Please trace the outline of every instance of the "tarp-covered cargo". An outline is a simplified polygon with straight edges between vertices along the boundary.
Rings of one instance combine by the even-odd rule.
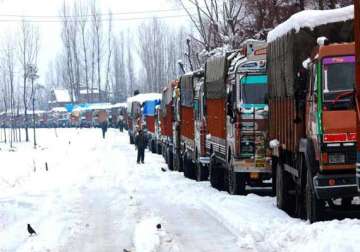
[[[156,106],[160,105],[161,101],[158,99],[159,100],[146,101],[143,106],[143,115],[146,116],[154,116],[156,113]]]
[[[269,82],[269,93],[270,97],[292,97],[297,93],[301,92],[303,88],[297,78],[299,72],[302,67],[302,62],[311,56],[312,51],[317,45],[317,38],[325,36],[331,43],[342,42],[348,42],[353,41],[354,37],[353,32],[353,21],[349,15],[348,19],[344,17],[339,22],[321,24],[321,25],[314,27],[304,27],[297,31],[294,29],[288,31],[288,33],[274,39],[275,35],[273,33],[268,36],[268,48],[267,59]],[[315,20],[312,24],[316,24]]]
[[[226,56],[221,56],[223,57],[217,57],[211,58],[207,61],[206,66],[206,71],[205,69],[206,74],[205,83],[206,85],[205,92],[208,99],[218,99],[225,98],[226,94],[225,84],[225,80],[227,71],[227,64],[228,64]]]

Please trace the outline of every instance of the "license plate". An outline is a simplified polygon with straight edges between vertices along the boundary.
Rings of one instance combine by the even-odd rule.
[[[329,157],[329,163],[345,163],[345,155],[343,154],[336,153],[334,154],[330,154]]]

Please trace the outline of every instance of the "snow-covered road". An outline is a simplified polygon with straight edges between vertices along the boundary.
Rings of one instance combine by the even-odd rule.
[[[52,130],[38,130],[39,147],[33,151],[31,144],[16,144],[15,148],[10,150],[8,145],[0,144],[0,251],[95,251],[135,251],[139,252],[156,251],[164,252],[201,251],[211,252],[230,251],[360,251],[360,221],[347,219],[340,221],[336,220],[312,224],[292,218],[275,207],[275,199],[271,197],[263,197],[252,194],[245,196],[232,196],[211,188],[208,182],[199,183],[184,178],[182,174],[177,172],[162,172],[161,168],[166,166],[161,156],[146,152],[144,165],[136,164],[136,153],[133,145],[128,145],[128,135],[114,130],[109,130],[107,138],[103,140],[99,129],[61,129],[56,131]],[[27,223],[31,224],[37,232],[37,236],[29,237],[26,228]],[[156,224],[161,224],[161,229],[156,228]],[[44,169],[48,163],[49,171]]]

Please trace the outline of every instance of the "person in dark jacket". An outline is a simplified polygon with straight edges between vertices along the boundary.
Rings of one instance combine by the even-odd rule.
[[[140,129],[138,133],[135,138],[135,144],[138,152],[137,159],[137,163],[139,164],[141,160],[141,163],[144,163],[144,157],[146,145],[146,139],[143,130]]]
[[[124,126],[123,120],[122,116],[120,116],[118,121],[118,125],[120,132],[123,132]]]
[[[102,131],[103,139],[105,139],[105,135],[107,131],[108,125],[107,121],[105,121],[101,123],[101,127]]]

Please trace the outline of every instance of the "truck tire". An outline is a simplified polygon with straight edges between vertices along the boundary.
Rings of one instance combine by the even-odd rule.
[[[276,170],[276,197],[277,207],[282,210],[289,212],[290,208],[291,208],[290,203],[291,200],[289,195],[288,192],[290,180],[289,175],[284,170],[280,162],[278,162]]]
[[[245,190],[246,184],[246,174],[241,173],[237,173],[231,170],[229,170],[228,173],[228,192],[232,195],[245,195],[246,193],[246,188]]]
[[[172,171],[174,170],[173,161],[173,154],[170,149],[171,148],[167,148],[167,159],[168,169]]]
[[[162,147],[160,143],[158,143],[157,146],[157,154],[162,155]]]
[[[183,161],[181,156],[178,156],[182,154],[173,154],[173,168],[175,171],[182,172],[183,170]]]
[[[224,174],[225,169],[219,167],[218,168],[215,160],[214,160],[210,162],[209,173],[209,178],[211,186],[221,191],[222,190],[224,190]]]
[[[167,148],[163,146],[162,147],[162,155],[166,163],[167,165],[168,163],[168,157]]]
[[[156,152],[155,145],[155,141],[153,140],[151,140],[151,152],[155,154]]]
[[[195,179],[195,176],[194,165],[190,159],[188,159],[185,155],[183,159],[183,164],[184,176],[187,178],[191,179]]]
[[[200,162],[196,162],[196,179],[198,182],[207,180],[208,178],[208,169],[207,167],[202,165]]]
[[[189,163],[185,155],[183,157],[183,169],[184,177],[189,178],[191,178],[190,174],[190,170]]]
[[[315,192],[313,186],[312,175],[310,169],[307,170],[306,196],[306,216],[308,220],[312,223],[323,220],[322,219],[323,215],[324,202],[323,201],[316,198]]]
[[[211,158],[209,166],[209,177],[210,183],[213,188],[218,188],[218,183],[219,183],[217,174],[216,172],[217,168],[216,167],[215,168],[216,164],[215,158]]]

